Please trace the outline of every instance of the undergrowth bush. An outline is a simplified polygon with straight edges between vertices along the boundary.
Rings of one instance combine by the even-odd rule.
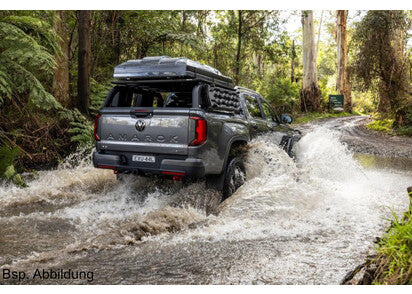
[[[377,131],[381,131],[390,134],[395,134],[395,132],[393,128],[394,119],[388,118],[384,118],[386,119],[377,119],[367,124],[366,125],[367,128],[373,130]]]
[[[378,251],[379,255],[377,259],[378,268],[376,277],[374,281],[375,284],[388,284],[392,285],[397,284],[412,284],[412,216],[411,211],[405,214],[404,219],[400,219],[394,214],[394,220],[390,229],[382,238],[378,245]]]

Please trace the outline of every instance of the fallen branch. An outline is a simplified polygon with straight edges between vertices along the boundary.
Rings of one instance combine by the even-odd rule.
[[[7,136],[5,131],[0,127],[0,131],[2,132],[2,136],[8,140],[12,145],[18,148],[26,155],[31,159],[32,159],[32,156],[30,154],[17,144],[11,139]]]

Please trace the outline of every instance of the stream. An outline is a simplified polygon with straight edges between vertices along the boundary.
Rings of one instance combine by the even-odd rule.
[[[351,117],[310,124],[301,127],[306,135],[295,145],[296,160],[292,159],[272,141],[270,134],[252,140],[246,159],[247,181],[234,195],[218,206],[219,195],[211,190],[207,190],[202,182],[188,184],[157,179],[131,177],[123,181],[117,181],[112,171],[93,168],[88,157],[81,160],[76,153],[56,170],[41,171],[28,181],[29,187],[24,189],[6,183],[0,184],[0,273],[0,284],[258,284],[339,284],[347,272],[355,268],[374,250],[374,240],[385,232],[394,213],[400,215],[408,209],[409,203],[406,188],[412,185],[412,146],[408,140],[392,143],[400,148],[397,155],[387,142],[379,151],[372,140],[380,140],[372,135],[365,136],[356,128],[365,118]],[[33,278],[37,268],[61,273],[65,271],[91,273],[87,277],[55,278]],[[4,270],[25,272],[26,276],[22,280],[4,278]]]

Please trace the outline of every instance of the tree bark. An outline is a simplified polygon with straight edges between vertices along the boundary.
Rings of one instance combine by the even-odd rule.
[[[337,13],[337,65],[338,70],[337,73],[337,78],[336,89],[339,94],[344,95],[344,111],[352,111],[351,102],[351,88],[349,80],[349,76],[347,68],[348,60],[348,55],[347,34],[346,30],[347,16],[348,10],[338,10]]]
[[[315,57],[317,61],[318,52],[319,52],[320,39],[321,35],[321,31],[323,19],[323,15],[324,11],[322,9],[321,13],[321,17],[318,30],[318,37],[317,41]]]
[[[405,95],[407,95],[408,89],[406,66],[406,62],[404,52],[404,32],[401,30],[392,29],[389,33],[389,38],[390,50],[386,51],[385,54],[389,55],[388,62],[381,66],[381,80],[379,92],[380,99],[379,100],[378,111],[384,113],[395,112],[401,108],[404,100]]]
[[[123,24],[123,11],[113,11],[112,14],[113,14],[112,18],[113,36],[113,43],[115,54],[116,61],[116,65],[120,63],[121,55],[121,28]]]
[[[88,116],[89,115],[90,97],[90,68],[91,42],[90,38],[91,20],[91,16],[90,11],[81,10],[77,12],[79,25],[78,23],[78,80],[77,89],[78,95],[77,106],[80,112]]]
[[[66,17],[66,11],[56,11],[56,18],[54,22],[54,29],[59,37],[58,43],[61,49],[61,53],[55,58],[57,66],[53,78],[52,89],[52,93],[56,100],[60,102],[64,107],[74,107],[70,100],[69,89],[69,65],[68,61],[69,49],[69,41],[67,28],[64,24]]]
[[[291,83],[292,83],[296,82],[295,73],[295,61],[296,55],[295,44],[295,40],[292,41],[291,54]]]
[[[240,68],[240,58],[241,54],[242,38],[242,27],[243,23],[242,16],[243,12],[244,11],[240,10],[238,12],[238,23],[237,49],[235,65],[235,84],[238,84],[239,80]]]
[[[310,11],[303,11],[302,14],[303,42],[303,78],[302,89],[300,94],[301,100],[301,110],[305,112],[312,111],[320,111],[321,92],[318,85],[317,77],[316,56],[316,52],[314,39],[313,12],[309,10]]]
[[[258,53],[254,53],[253,55],[253,59],[255,68],[255,75],[259,77],[262,75],[263,69],[262,59],[262,55]]]

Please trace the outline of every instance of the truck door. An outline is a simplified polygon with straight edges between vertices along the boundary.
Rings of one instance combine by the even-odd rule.
[[[290,131],[291,131],[290,127],[284,124],[281,124],[279,118],[276,113],[271,106],[267,101],[260,97],[259,101],[260,101],[263,112],[268,130],[274,132],[272,137],[278,145],[279,144],[289,154],[291,147],[293,144],[293,140],[290,135]]]
[[[266,125],[268,129],[268,131],[274,131],[279,128],[280,121],[278,117],[273,109],[267,101],[262,98],[259,99],[259,100],[261,104],[264,116],[265,122],[266,120]]]

